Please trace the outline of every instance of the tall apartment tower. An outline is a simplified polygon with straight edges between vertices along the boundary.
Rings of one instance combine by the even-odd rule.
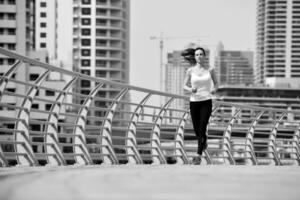
[[[13,51],[15,51],[23,55],[28,55],[29,50],[33,49],[34,41],[33,42],[34,34],[34,13],[32,8],[34,7],[32,1],[26,0],[22,1],[12,0],[0,0],[0,47]],[[0,75],[3,75],[7,71],[10,66],[14,64],[15,60],[4,56],[0,54]],[[29,74],[26,68],[21,66],[18,71],[14,76],[18,80],[26,80],[27,76],[24,76],[24,74]],[[22,92],[26,91],[24,86],[20,86],[16,88],[8,88],[12,91],[16,90]],[[11,104],[16,104],[16,99],[12,97],[11,98],[7,98],[7,102]]]
[[[262,84],[273,85],[273,86],[285,84],[291,87],[300,87],[300,23],[299,25],[300,17],[300,0],[257,0],[257,5],[256,54],[255,83]]]
[[[252,51],[234,51],[224,50],[223,44],[219,44],[217,49],[215,53],[215,58],[214,60],[217,77],[218,79],[218,83],[221,85],[249,85],[253,84],[253,60],[254,60]]]
[[[130,9],[129,0],[73,0],[73,64],[74,70],[95,77],[105,78],[114,81],[125,83],[129,83],[129,7]],[[114,97],[118,92],[116,89],[104,88],[97,93],[102,97]],[[81,94],[88,94],[91,89],[95,85],[80,83],[79,88]]]
[[[0,0],[0,47],[7,49],[40,61],[43,62],[49,62],[49,56],[50,54],[54,60],[56,53],[56,15],[57,5],[56,0]],[[20,81],[25,81],[34,82],[44,70],[39,69],[35,66],[22,63],[13,76],[13,79]],[[0,54],[0,77],[14,64],[15,60],[4,56]],[[29,88],[29,86],[18,84],[9,84],[6,89],[8,92],[15,92],[19,94],[26,94]],[[52,73],[45,82],[49,81],[58,86],[56,87],[62,87],[65,83],[62,79],[62,77]],[[5,113],[2,115],[15,117],[18,110],[9,108],[2,105],[0,111]],[[16,105],[22,102],[14,96],[6,95],[4,102],[11,105]],[[50,96],[44,91],[39,91],[39,98],[54,99],[54,92]],[[52,106],[41,102],[34,102],[33,107],[37,109]],[[31,118],[40,119],[46,119],[45,115],[35,113]],[[0,124],[0,126],[13,126],[13,124]]]

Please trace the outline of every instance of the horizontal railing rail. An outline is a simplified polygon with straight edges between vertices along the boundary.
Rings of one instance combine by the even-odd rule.
[[[0,48],[3,59],[9,58],[16,60],[12,66],[4,65],[0,68],[0,166],[26,165],[33,166],[39,165],[102,164],[165,164],[169,163],[188,164],[196,154],[196,139],[189,114],[188,97],[134,86],[128,84],[90,76],[58,67]],[[300,133],[300,112],[296,111],[280,109],[274,109],[217,100],[213,100],[213,112],[208,125],[208,147],[204,155],[205,164],[239,164],[262,165],[299,165],[300,159],[299,137]]]

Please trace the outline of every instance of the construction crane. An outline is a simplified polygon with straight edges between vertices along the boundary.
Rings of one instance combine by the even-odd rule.
[[[174,39],[178,40],[179,39],[188,39],[195,38],[199,39],[201,38],[205,38],[209,37],[208,35],[196,36],[165,36],[164,37],[163,32],[161,32],[160,36],[151,36],[150,39],[153,40],[157,40],[159,41],[160,55],[160,91],[163,91],[164,89],[164,80],[163,76],[164,72],[164,69],[163,64],[164,66],[163,59],[164,41],[167,40]],[[162,99],[160,99],[160,104],[162,104]]]

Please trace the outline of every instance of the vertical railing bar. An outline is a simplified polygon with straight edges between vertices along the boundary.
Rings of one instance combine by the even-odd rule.
[[[235,113],[234,113],[232,117],[229,121],[228,125],[225,130],[223,134],[223,148],[227,153],[229,161],[231,164],[235,165],[235,161],[231,152],[231,139],[232,127],[235,122],[237,117],[241,110],[241,108],[237,108]],[[225,150],[224,148],[225,146]]]
[[[39,89],[39,87],[46,78],[50,72],[50,70],[46,70],[35,82],[35,87],[30,87],[27,93],[27,97],[23,99],[21,106],[25,108],[25,109],[19,111],[17,115],[20,120],[16,122],[16,129],[25,132],[22,134],[18,131],[15,135],[15,140],[17,141],[24,142],[24,146],[27,148],[22,147],[22,145],[15,145],[16,147],[16,151],[21,153],[25,153],[29,156],[30,163],[27,162],[26,159],[21,159],[22,156],[17,156],[17,160],[19,164],[24,165],[38,165],[38,162],[35,157],[31,146],[29,142],[29,125],[30,111],[34,98],[36,94]]]
[[[182,116],[179,122],[175,137],[175,153],[177,162],[175,163],[179,164],[181,163],[185,164],[188,164],[189,162],[189,160],[186,152],[184,149],[184,128],[187,120],[189,116],[189,111],[186,111]],[[180,155],[180,159],[179,161],[179,157],[176,156],[179,155]]]
[[[85,131],[86,121],[87,115],[89,110],[89,106],[90,106],[92,101],[100,87],[101,87],[105,84],[98,84],[90,93],[86,99],[84,101],[77,115],[78,116],[75,121],[76,126],[73,132],[74,135],[80,135],[80,137],[75,137],[74,142],[75,144],[79,144],[80,145],[79,149],[77,145],[74,147],[74,151],[78,154],[83,153],[84,157],[75,155],[75,159],[77,164],[92,164],[93,162],[86,145]]]
[[[255,130],[256,124],[257,126],[258,121],[263,115],[265,113],[264,109],[263,111],[260,111],[252,121],[247,133],[246,138],[245,144],[245,148],[246,152],[249,151],[252,158],[252,164],[257,165],[258,163],[257,159],[255,155],[255,151],[254,149],[253,142]]]
[[[275,122],[269,138],[271,141],[269,142],[269,146],[271,146],[271,148],[273,151],[274,158],[276,165],[282,165],[281,161],[279,157],[279,153],[276,149],[276,139],[279,125],[281,121],[287,113],[285,112],[283,112],[278,120],[275,119]]]
[[[118,164],[119,162],[117,157],[112,146],[112,140],[111,136],[112,134],[111,129],[113,117],[115,113],[115,109],[116,109],[119,102],[128,91],[128,88],[125,88],[120,91],[120,93],[116,96],[115,100],[117,100],[115,102],[111,104],[110,108],[106,114],[102,129],[100,135],[104,136],[101,140],[102,147],[103,147],[101,152],[108,152],[109,154],[109,156],[104,156],[104,163],[111,164]]]
[[[135,157],[134,161],[133,159],[132,161],[131,156],[128,156],[128,162],[130,163],[141,164],[143,163],[143,161],[141,157],[137,148],[136,135],[136,126],[140,115],[142,111],[143,107],[147,101],[148,101],[152,94],[150,93],[148,93],[141,101],[137,107],[136,107],[134,112],[131,115],[131,119],[127,129],[126,138],[130,138],[132,140],[126,140],[126,146],[128,146],[128,148],[126,148],[126,151],[127,155],[131,154],[129,153],[134,153]]]
[[[161,148],[160,137],[161,126],[163,119],[163,115],[165,114],[166,110],[166,109],[169,105],[174,99],[174,97],[171,97],[161,108],[158,115],[155,120],[155,123],[151,132],[151,152],[152,156],[153,164],[157,164],[157,158],[161,164],[166,164],[167,162],[165,157],[163,153]],[[157,155],[158,157],[158,158],[156,157]]]
[[[292,145],[293,143],[293,149],[295,149],[296,150],[296,154],[298,165],[300,165],[300,148],[299,144],[300,132],[300,122],[296,131],[295,131],[293,136],[293,140]]]
[[[52,123],[46,125],[45,130],[48,133],[45,137],[45,143],[50,143],[53,145],[47,145],[45,149],[46,154],[47,153],[47,156],[46,156],[48,164],[53,165],[66,165],[66,162],[63,156],[61,149],[59,148],[58,133],[58,128],[59,114],[61,110],[62,106],[62,104],[66,96],[66,92],[70,89],[72,85],[77,79],[77,77],[75,77],[69,81],[60,92],[55,101],[52,105],[50,109],[50,113],[48,117],[48,121]],[[56,154],[59,160],[52,158],[54,157],[48,155],[49,154],[53,153],[53,151],[57,153]]]

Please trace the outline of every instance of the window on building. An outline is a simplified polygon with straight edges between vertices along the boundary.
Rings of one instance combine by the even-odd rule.
[[[82,0],[82,4],[91,4],[91,0]]]
[[[90,56],[91,55],[91,51],[88,49],[82,49],[81,51],[81,55],[84,56]]]
[[[41,22],[40,25],[40,27],[45,28],[46,27],[46,23],[45,22]]]
[[[14,0],[8,0],[7,3],[11,5],[15,5],[16,3],[16,1]]]
[[[7,91],[13,93],[15,93],[16,89],[14,88],[6,88]]]
[[[7,13],[8,20],[15,20],[16,18],[16,14],[14,13]]]
[[[96,29],[96,36],[107,36],[107,30],[103,29]]]
[[[7,58],[8,65],[13,65],[15,63],[15,59],[9,58],[8,60]]]
[[[16,29],[12,28],[9,28],[8,31],[8,35],[16,35]]]
[[[96,42],[96,46],[106,46],[107,44],[107,40],[101,40],[97,39]]]
[[[40,15],[41,18],[45,18],[46,17],[46,13],[45,12],[41,12]]]
[[[47,6],[46,2],[40,2],[40,7],[46,7]]]
[[[32,104],[31,108],[35,109],[39,109],[39,104]]]
[[[81,90],[81,92],[80,93],[84,95],[89,95],[90,91],[91,90]]]
[[[82,59],[81,61],[81,65],[86,67],[89,66],[90,66],[90,60],[86,59]]]
[[[96,77],[102,77],[102,78],[106,77],[106,71],[100,70],[96,70]]]
[[[34,74],[29,74],[29,81],[35,81],[39,76],[39,74],[33,73]]]
[[[90,25],[91,23],[91,19],[86,18],[82,18],[81,21],[82,25]]]
[[[89,29],[82,29],[81,32],[82,35],[91,35],[91,30]]]
[[[106,57],[106,51],[104,50],[96,50],[96,56],[102,57]]]
[[[46,96],[55,96],[55,92],[50,90],[46,90],[45,93]]]
[[[105,9],[97,9],[96,11],[96,15],[100,15],[105,16],[107,14],[107,10]]]
[[[90,46],[91,42],[90,39],[81,39],[81,42],[82,46]]]
[[[46,34],[47,35],[45,32],[41,32],[40,35],[41,38],[46,38]]]
[[[81,73],[86,75],[90,75],[90,70],[81,70]]]
[[[35,131],[40,131],[41,129],[41,125],[39,124],[30,124],[29,127],[30,130]],[[35,140],[37,140],[36,137]]]
[[[90,87],[91,86],[90,81],[86,80],[81,80],[81,87]]]
[[[90,15],[91,13],[91,9],[89,8],[82,8],[81,10],[83,15]]]
[[[96,67],[106,67],[107,63],[107,61],[101,60],[96,60]]]
[[[96,25],[99,26],[106,26],[107,22],[107,20],[103,19],[96,19]]]
[[[40,48],[46,48],[46,43],[42,42],[41,44],[40,42]]]
[[[48,111],[51,109],[52,104],[45,104],[45,110]]]
[[[97,5],[102,4],[107,4],[107,0],[97,0],[96,3]]]
[[[16,50],[16,44],[12,43],[8,43],[7,46],[8,49],[11,50]]]

